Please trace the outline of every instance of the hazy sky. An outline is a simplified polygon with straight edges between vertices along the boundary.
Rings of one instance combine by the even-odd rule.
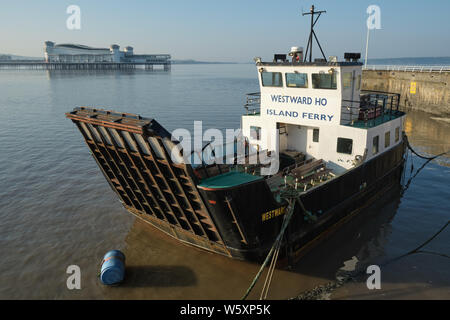
[[[132,45],[136,53],[170,53],[174,59],[192,59],[208,61],[224,61],[249,62],[256,56],[261,56],[266,60],[271,59],[274,53],[287,53],[291,46],[306,46],[309,29],[309,17],[301,17],[301,11],[307,11],[313,3],[318,10],[326,10],[315,28],[326,56],[336,55],[342,58],[344,52],[361,52],[364,57],[366,37],[367,6],[374,4],[381,8],[381,30],[370,31],[369,58],[440,56],[450,56],[450,0],[391,0],[387,1],[345,0],[301,0],[270,1],[244,0],[129,0],[125,1],[49,0],[0,0],[0,53],[43,57],[43,41],[50,40],[59,43],[76,43],[99,47],[106,47],[115,42],[122,47]],[[81,30],[68,30],[66,26],[68,15],[65,10],[71,3],[81,7]],[[315,47],[316,55],[320,51]]]

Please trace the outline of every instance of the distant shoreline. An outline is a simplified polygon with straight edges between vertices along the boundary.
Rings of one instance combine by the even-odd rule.
[[[378,58],[368,59],[368,65],[421,65],[425,66],[434,65],[450,65],[450,56],[448,57],[411,57],[389,58]],[[234,62],[212,61],[199,61],[191,59],[180,60],[175,59],[171,61],[172,65],[198,65],[221,64],[254,64],[254,61],[244,62]],[[0,57],[5,56],[10,56],[12,61],[18,62],[19,61],[44,61],[44,59],[39,57],[32,57],[22,56],[10,54],[4,54],[0,53]],[[360,62],[364,62],[363,58]],[[2,61],[0,58],[0,64]]]

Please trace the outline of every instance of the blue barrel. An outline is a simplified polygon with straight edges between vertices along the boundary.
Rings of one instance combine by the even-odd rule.
[[[101,282],[106,285],[112,285],[120,283],[124,279],[125,267],[125,255],[121,251],[117,250],[112,250],[107,252],[104,257],[102,263],[100,277]]]

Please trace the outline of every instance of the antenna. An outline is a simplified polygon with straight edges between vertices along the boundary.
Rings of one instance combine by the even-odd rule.
[[[313,39],[313,35],[318,45],[324,59],[325,59],[326,62],[327,60],[322,49],[317,37],[314,31],[314,27],[319,18],[322,13],[326,13],[326,11],[314,11],[315,7],[312,4],[310,11],[311,12],[302,13],[303,16],[307,15],[311,15],[311,29],[307,46],[305,54],[304,62],[306,62],[307,56],[309,50],[309,62],[312,62],[312,55]],[[314,15],[317,15],[316,19],[314,21]]]

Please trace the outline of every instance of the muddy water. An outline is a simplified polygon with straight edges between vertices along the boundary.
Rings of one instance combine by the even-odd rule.
[[[121,111],[134,112],[157,119],[170,130],[180,127],[191,129],[194,120],[204,120],[203,127],[238,128],[245,93],[257,91],[256,72],[253,65],[229,65],[174,66],[170,73],[133,72],[129,73],[6,71],[0,72],[0,243],[0,299],[240,299],[260,266],[215,255],[182,245],[130,215],[121,206],[96,165],[75,126],[63,114],[79,105],[106,106]],[[344,266],[351,268],[360,263],[377,263],[411,250],[434,234],[450,217],[450,160],[448,156],[432,162],[420,173],[406,193],[401,198],[398,192],[393,192],[370,207],[306,255],[292,270],[276,271],[269,295],[272,299],[286,299],[334,279],[336,271]],[[440,256],[422,255],[403,260],[386,271],[386,297],[411,297],[411,291],[419,298],[450,297],[449,260]],[[450,124],[431,119],[425,114],[410,112],[406,127],[412,145],[420,152],[434,154],[450,149]],[[99,264],[104,254],[110,249],[121,249],[127,256],[126,281],[120,287],[105,287],[98,281]],[[332,294],[331,298],[354,298],[375,297],[364,286],[343,288]],[[450,230],[446,230],[429,244],[429,250],[450,254]],[[81,290],[67,290],[68,265],[77,265],[82,269]],[[259,283],[250,297],[257,298],[261,288]],[[418,168],[423,161],[413,156],[414,168]]]

